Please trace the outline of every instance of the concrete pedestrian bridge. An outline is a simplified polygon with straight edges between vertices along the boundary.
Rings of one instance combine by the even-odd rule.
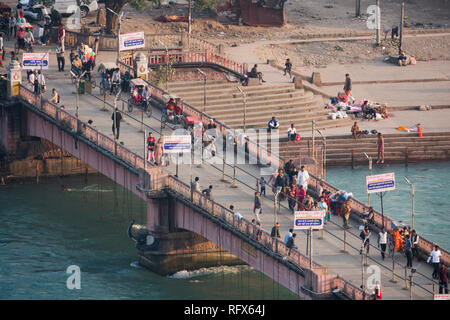
[[[201,166],[192,165],[192,175],[200,177],[200,184],[205,188],[212,183],[214,187],[214,199],[210,200],[195,192],[191,193],[189,186],[190,176],[188,166],[181,164],[178,177],[173,176],[177,169],[174,164],[164,167],[149,166],[144,160],[145,143],[143,129],[153,132],[156,137],[171,134],[172,130],[168,127],[161,130],[159,109],[155,108],[151,118],[144,118],[139,110],[128,113],[122,100],[117,106],[125,115],[125,122],[121,127],[119,141],[112,139],[111,125],[112,97],[103,98],[92,94],[81,95],[79,99],[79,120],[75,116],[75,97],[70,79],[59,72],[50,72],[47,81],[47,88],[57,87],[64,105],[64,109],[47,101],[47,96],[35,96],[26,86],[20,85],[20,93],[13,101],[2,106],[0,116],[1,144],[8,150],[17,137],[9,133],[13,126],[20,127],[20,136],[38,137],[54,144],[134,193],[147,203],[147,229],[151,237],[149,242],[139,250],[140,263],[161,274],[171,273],[181,269],[215,265],[223,263],[236,264],[236,258],[250,265],[305,299],[330,299],[334,297],[352,299],[369,299],[372,290],[361,290],[363,278],[365,286],[369,285],[369,270],[364,264],[373,265],[379,268],[383,299],[410,299],[409,271],[405,267],[405,257],[399,254],[393,259],[382,260],[375,246],[377,229],[381,224],[381,214],[376,213],[370,256],[363,257],[358,253],[361,246],[358,227],[361,223],[360,214],[364,209],[364,204],[351,199],[353,230],[343,231],[339,217],[333,217],[323,232],[313,232],[313,262],[305,251],[306,233],[297,231],[296,243],[300,250],[289,250],[280,240],[271,237],[265,230],[270,230],[276,219],[280,224],[280,232],[283,236],[293,224],[292,214],[285,206],[281,206],[278,217],[271,213],[274,202],[272,194],[263,199],[262,234],[258,237],[256,226],[251,222],[256,179],[260,177],[260,164],[236,164],[236,180],[234,184],[222,182],[223,178],[233,180],[233,166],[226,164],[224,172],[221,165],[204,162]],[[435,281],[431,279],[432,268],[425,263],[414,260],[414,266],[413,299],[432,299],[438,288]],[[261,163],[279,167],[284,160],[251,142],[248,149]],[[183,103],[183,111],[187,114],[200,115],[205,124],[210,118],[191,105]],[[420,249],[421,255],[428,255],[433,244],[421,237]],[[153,85],[153,97],[160,100],[167,92]],[[231,203],[245,217],[239,221],[228,208]],[[320,180],[312,175],[309,190],[314,190]],[[449,265],[450,254],[443,249],[442,261]],[[217,121],[219,132],[225,133],[229,128]],[[391,230],[391,219],[385,215],[387,230]],[[335,188],[326,183],[325,189],[334,192]]]

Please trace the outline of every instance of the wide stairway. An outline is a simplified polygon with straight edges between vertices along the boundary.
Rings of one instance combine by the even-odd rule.
[[[388,134],[383,135],[385,142],[385,162],[392,163],[405,163],[406,151],[408,152],[408,162],[414,162],[438,160],[445,161],[450,159],[450,132],[443,133],[425,133],[422,138],[419,138],[417,133],[410,133]],[[326,166],[347,166],[351,165],[352,153],[353,151],[355,164],[367,164],[368,160],[363,153],[371,156],[375,163],[377,158],[376,135],[366,136],[356,139],[349,135],[345,136],[332,136],[326,137]],[[298,154],[299,147],[305,150],[312,147],[312,142],[310,137],[302,138],[301,143],[289,142],[285,140],[280,141],[279,150],[280,156],[286,159],[295,158]],[[314,145],[323,146],[323,142],[322,138],[316,136]]]
[[[234,129],[244,128],[244,97],[236,87],[240,87],[246,95],[246,129],[253,128],[267,128],[267,123],[274,115],[280,123],[280,132],[285,132],[292,122],[298,130],[310,129],[313,119],[316,123],[316,127],[320,129],[352,125],[351,121],[347,119],[334,120],[328,119],[329,111],[324,108],[324,102],[322,97],[301,89],[295,89],[293,83],[274,85],[239,86],[237,82],[232,82],[225,80],[209,80],[206,87],[206,105],[204,109],[204,81],[174,82],[169,84],[169,92],[181,98],[186,102]]]

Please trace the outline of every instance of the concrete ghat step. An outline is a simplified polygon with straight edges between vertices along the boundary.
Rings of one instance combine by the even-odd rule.
[[[296,92],[293,88],[280,87],[282,88],[266,88],[265,90],[261,90],[245,92],[247,97],[247,98],[255,96],[267,95],[274,94],[280,94],[284,93],[286,94]],[[207,89],[206,92],[207,97],[210,96],[216,96],[227,95],[227,97],[233,96],[236,97],[242,97],[242,94],[234,87],[218,87],[213,89]],[[171,93],[183,98],[185,100],[191,99],[196,99],[203,98],[204,93],[204,89],[201,87],[197,88],[192,88],[188,90],[181,91],[177,90],[169,90]]]
[[[302,123],[311,123],[312,120],[326,120],[326,115],[319,113],[303,113],[301,112],[297,114],[291,114],[287,113],[277,114],[277,119],[280,125],[280,128],[285,128],[287,129],[291,122],[295,122],[297,126],[301,126]],[[263,124],[266,128],[268,122],[271,118],[271,114],[261,115],[256,116],[246,117],[246,124]],[[231,117],[223,120],[226,122],[240,124],[244,118],[241,116],[236,117]]]
[[[318,121],[316,118],[316,128],[323,129],[330,128],[334,128],[348,125],[348,123],[345,119],[337,121],[323,120],[319,119]],[[280,122],[280,136],[285,137],[287,130],[291,121],[285,121],[284,124]],[[306,131],[311,129],[311,124],[310,126],[311,121],[307,121],[305,125],[304,126],[300,125],[296,125],[298,132]],[[256,125],[247,125],[247,128],[256,128],[254,129],[263,128],[267,128],[267,122]],[[242,122],[230,127],[242,129],[244,124]]]
[[[296,119],[300,119],[299,121],[311,115],[321,115],[327,117],[327,113],[323,109],[323,107],[314,103],[310,103],[299,106],[295,106],[291,108],[282,108],[278,109],[274,107],[266,107],[262,108],[258,107],[246,108],[246,118],[250,119],[256,117],[262,121],[265,120],[269,121],[272,116],[276,116],[277,120],[285,118],[289,116],[292,121],[296,121]],[[206,107],[206,113],[216,118],[225,120],[228,119],[242,119],[244,113],[243,106],[241,106],[233,109],[217,110],[210,110]]]
[[[297,101],[293,100],[283,101],[280,100],[276,101],[269,101],[265,103],[256,103],[246,104],[246,109],[250,111],[254,109],[259,110],[263,114],[274,114],[275,117],[279,113],[296,110],[300,112],[306,112],[306,113],[318,110],[326,112],[325,110],[320,102],[320,97],[313,96],[308,99],[304,101]],[[206,106],[207,113],[224,112],[237,112],[243,115],[244,109],[243,103],[240,104],[230,105],[212,106]]]
[[[169,83],[169,88],[176,89],[186,88],[198,86],[203,86],[205,82],[201,81],[175,81]],[[216,86],[233,85],[240,84],[237,82],[231,82],[227,80],[208,80],[207,82],[207,86]]]
[[[252,93],[262,91],[266,91],[276,89],[295,90],[295,86],[292,84],[284,84],[261,86],[243,86],[236,84],[238,83],[230,82],[229,83],[219,84],[206,85],[207,90],[209,89],[214,90],[227,88],[228,89],[237,91],[236,87],[238,87],[242,90],[247,93]],[[199,90],[204,90],[204,86],[203,81],[199,83],[194,83],[190,86],[180,87],[168,87],[172,90],[178,92],[191,92]]]
[[[224,92],[226,93],[215,95],[206,94],[207,105],[215,106],[216,105],[224,104],[225,101],[231,104],[236,103],[242,104],[244,100],[243,96],[238,92],[228,93]],[[292,92],[282,93],[276,93],[264,95],[257,95],[249,97],[246,97],[247,102],[251,102],[262,101],[284,98],[289,98],[294,99],[312,95],[304,92],[304,90],[297,90]],[[184,100],[191,104],[203,104],[204,98],[203,94],[193,97],[189,97]]]

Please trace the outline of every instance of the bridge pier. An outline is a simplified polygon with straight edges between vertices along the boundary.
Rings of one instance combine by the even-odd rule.
[[[140,265],[152,271],[161,275],[169,275],[184,270],[190,271],[205,268],[226,265],[241,265],[245,263],[213,242],[196,233],[175,227],[176,211],[175,201],[165,194],[159,193],[158,196],[149,196],[147,200],[147,226],[148,234],[145,246],[138,246],[139,262]]]

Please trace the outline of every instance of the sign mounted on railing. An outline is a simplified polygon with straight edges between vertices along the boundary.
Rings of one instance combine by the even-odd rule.
[[[164,136],[164,142],[163,146],[164,150],[164,153],[187,153],[191,152],[191,136],[189,135],[175,135],[171,136]]]
[[[297,230],[308,230],[312,228],[313,229],[322,229],[323,227],[323,212],[321,211],[295,211],[294,225],[294,229]]]
[[[120,46],[120,51],[133,50],[146,47],[145,46],[145,37],[144,32],[135,32],[137,33],[120,34],[119,38]]]
[[[393,173],[387,173],[385,174],[366,176],[366,189],[367,193],[372,193],[388,191],[395,190],[395,174]]]
[[[22,64],[22,69],[28,70],[30,69],[32,70],[41,68],[41,61],[42,63],[42,69],[48,69],[49,63],[49,56],[48,52],[46,53],[25,53],[24,51],[23,55]]]

